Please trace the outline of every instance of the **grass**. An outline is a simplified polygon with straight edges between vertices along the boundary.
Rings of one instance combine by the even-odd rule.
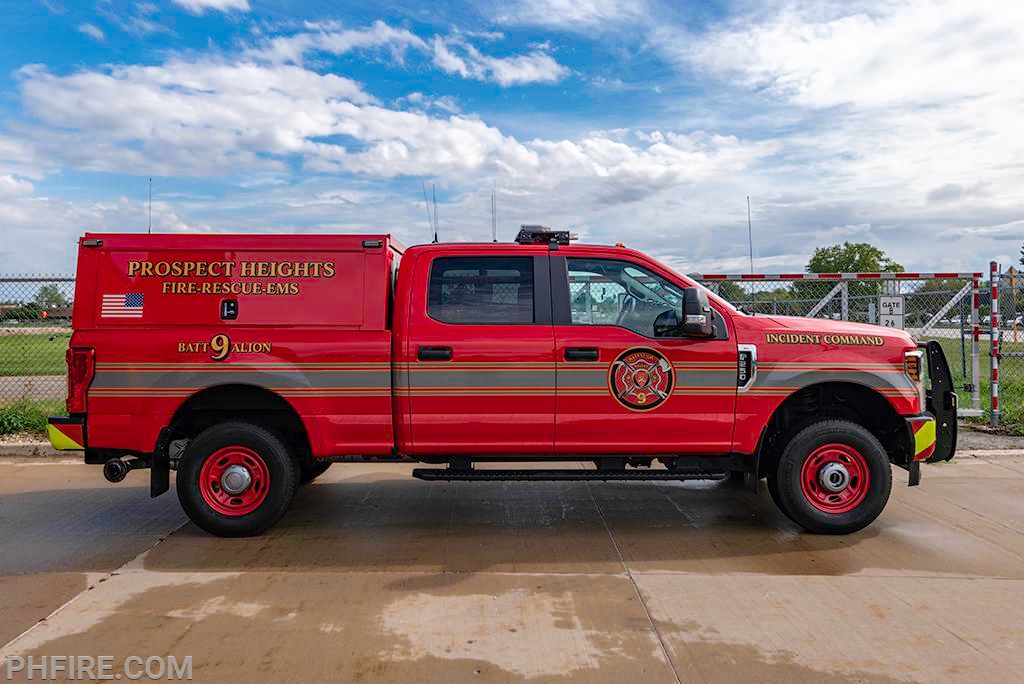
[[[19,333],[0,333],[0,376],[43,375],[62,375],[66,373],[65,356],[70,336],[69,332],[41,333]]]
[[[1000,367],[1000,423],[1010,432],[1016,434],[1024,434],[1024,358],[1011,358],[1003,357]],[[969,407],[971,399],[970,393],[963,390],[964,381],[961,354],[960,339],[937,339],[945,352],[953,377],[954,386],[957,390],[961,407]],[[990,369],[990,343],[984,336],[979,342],[979,380],[981,407],[987,415],[990,409],[991,378]],[[1024,335],[1018,335],[1018,341],[1014,342],[1010,333],[1004,333],[1002,344],[1002,352],[1024,352]],[[967,373],[969,378],[970,370],[970,345],[969,340],[966,346]]]
[[[38,400],[22,399],[0,406],[0,435],[25,432],[34,433],[42,437],[46,430],[47,418],[52,415],[60,415],[64,413],[63,400]]]

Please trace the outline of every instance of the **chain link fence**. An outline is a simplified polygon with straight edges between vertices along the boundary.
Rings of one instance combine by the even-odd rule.
[[[66,374],[65,355],[71,332],[71,316],[74,292],[74,277],[67,275],[34,275],[30,276],[0,276],[0,434],[41,429],[47,415],[61,415],[66,389]]]
[[[994,261],[990,266],[990,275],[988,298],[989,302],[995,302],[994,306],[983,308],[983,326],[993,340],[990,371],[989,400],[992,406],[991,417],[993,426],[1003,422],[1019,425],[1024,424],[1024,276],[1014,266],[1002,271]]]

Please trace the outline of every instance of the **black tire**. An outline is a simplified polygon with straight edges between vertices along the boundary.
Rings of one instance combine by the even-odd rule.
[[[846,420],[828,419],[810,424],[797,432],[788,442],[782,452],[774,476],[769,478],[769,490],[773,499],[785,515],[809,532],[820,534],[848,534],[862,529],[875,520],[884,508],[890,495],[892,483],[891,470],[886,451],[876,437],[861,425]],[[841,503],[820,502],[821,498],[838,497],[822,487],[817,478],[806,489],[802,483],[805,463],[817,454],[836,451],[828,445],[838,445],[849,452],[850,487],[859,479],[855,475],[858,469],[867,473],[867,484],[861,479],[863,498],[855,497],[845,505],[852,505],[859,500],[851,509],[832,512],[822,509],[831,505],[841,507]],[[848,494],[856,489],[844,489]],[[815,460],[807,468],[813,468]]]
[[[178,466],[176,484],[179,500],[188,517],[200,528],[212,534],[223,537],[241,537],[258,535],[270,528],[283,516],[293,499],[299,480],[299,468],[282,441],[273,433],[264,428],[244,422],[225,422],[206,429],[190,442]],[[269,482],[262,500],[250,510],[243,513],[227,514],[215,510],[200,491],[200,474],[206,461],[213,455],[231,447],[238,447],[245,450],[249,457],[259,459],[255,469],[263,469]]]
[[[299,481],[300,485],[309,483],[327,471],[332,464],[328,461],[309,459],[301,462],[299,467],[300,471],[300,476]]]
[[[781,511],[782,507],[781,500],[779,495],[778,486],[778,478],[773,474],[766,478],[767,488],[772,501]]]

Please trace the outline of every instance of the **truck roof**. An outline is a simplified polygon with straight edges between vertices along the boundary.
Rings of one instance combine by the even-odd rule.
[[[302,249],[314,249],[328,242],[333,249],[357,250],[387,246],[402,254],[406,248],[389,234],[338,234],[304,233],[243,234],[235,233],[154,233],[150,234],[106,232],[99,233],[87,232],[80,240],[116,240],[120,248],[150,249],[157,247],[168,249],[200,247],[214,249],[279,249],[283,250]]]

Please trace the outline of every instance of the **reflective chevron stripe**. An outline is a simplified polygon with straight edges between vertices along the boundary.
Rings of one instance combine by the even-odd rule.
[[[924,461],[933,455],[935,450],[937,437],[935,419],[929,416],[922,416],[909,419],[912,424],[912,429],[914,440],[914,461]]]

